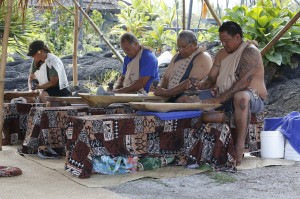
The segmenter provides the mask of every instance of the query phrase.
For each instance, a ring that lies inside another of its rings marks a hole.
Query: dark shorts
[[[47,89],[43,90],[47,92],[49,96],[71,96],[71,95],[70,91],[66,88],[65,88],[61,90],[60,90],[58,86],[56,87],[51,87]]]
[[[251,113],[257,113],[262,111],[264,107],[264,103],[263,100],[262,100],[254,89],[249,89],[245,91],[249,94],[250,98],[250,107]],[[218,108],[218,110],[225,111],[232,111],[234,110],[233,105],[233,99],[229,99],[229,100],[222,104],[222,106]],[[204,90],[200,92],[199,97],[200,100],[206,100],[204,99],[214,98],[214,97],[211,92],[211,90],[207,89],[209,90]]]
[[[175,103],[176,100],[180,97],[185,95],[184,92],[183,94],[179,94],[168,99],[167,102],[171,103]]]

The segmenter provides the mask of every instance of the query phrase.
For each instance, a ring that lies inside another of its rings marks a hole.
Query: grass
[[[221,172],[209,172],[208,171],[207,176],[214,180],[218,183],[223,184],[229,183],[233,183],[237,181],[237,179],[229,173]]]
[[[105,72],[103,76],[102,74],[101,76],[96,78],[98,84],[104,86],[102,87],[106,90],[107,86],[108,88],[108,83],[113,82],[115,82],[117,76],[118,78],[120,74],[118,71],[114,70],[110,70],[110,71]],[[98,88],[95,84],[90,81],[90,79],[87,81],[89,82],[84,85],[91,90],[91,94],[96,94],[96,92]]]

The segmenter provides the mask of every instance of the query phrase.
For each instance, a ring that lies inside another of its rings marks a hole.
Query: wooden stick
[[[278,35],[275,35],[273,39],[262,49],[261,54],[263,57],[267,52],[268,50],[274,46],[276,42],[280,39],[282,35],[284,35],[295,22],[299,19],[300,15],[300,10],[286,25],[282,28],[283,29],[276,34]]]
[[[110,43],[104,36],[103,34],[96,25],[93,21],[82,8],[76,0],[73,0],[73,2],[77,5],[79,9],[82,13],[84,16],[89,22],[100,36],[100,37],[108,46],[111,50],[117,57],[121,62],[122,63],[124,62],[123,58],[120,53],[116,50],[114,48]]]
[[[185,30],[185,0],[183,0],[183,10],[182,23],[183,30]]]
[[[58,5],[65,9],[65,10],[73,15],[75,15],[75,13],[71,11],[62,4],[57,0],[54,0]]]
[[[0,70],[0,96],[1,94],[0,103],[0,147],[0,151],[2,151],[2,140],[3,120],[3,109],[4,93],[5,73],[6,64],[7,60],[7,54],[8,42],[9,36],[10,26],[12,11],[13,0],[8,0],[7,3],[7,13],[5,23],[3,38],[2,45],[1,65]]]
[[[74,20],[74,32],[73,45],[74,43],[73,50],[73,86],[77,86],[78,84],[78,75],[77,58],[78,40],[79,21],[79,16],[78,7],[75,3],[74,12],[75,13]]]
[[[211,15],[212,14],[218,25],[218,26],[222,26],[220,25],[222,24],[220,20],[213,9],[208,0],[204,0],[207,6],[210,11]]]
[[[90,9],[90,8],[92,5],[94,0],[91,0],[85,12],[88,13]],[[85,18],[84,17],[80,23],[79,28],[80,30],[82,26],[84,22],[84,20]]]

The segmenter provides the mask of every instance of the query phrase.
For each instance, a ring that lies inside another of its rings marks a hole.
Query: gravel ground
[[[300,198],[300,162],[296,162],[296,164],[292,166],[277,166],[258,168],[247,170],[242,170],[235,173],[224,173],[208,172],[191,176],[178,178],[162,179],[154,179],[148,178],[130,182],[117,186],[108,189],[119,194],[125,198],[136,199],[176,199],[189,198],[193,199],[210,198],[227,198],[236,199],[245,198],[282,199],[295,199]]]

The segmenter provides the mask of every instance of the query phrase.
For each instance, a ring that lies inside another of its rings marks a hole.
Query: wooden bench
[[[74,104],[87,105],[85,101],[80,97],[63,97],[51,96],[47,96],[46,99],[46,105],[47,107],[51,107],[66,106]]]
[[[22,97],[26,99],[27,103],[35,103],[36,101],[36,97],[38,97],[39,93],[37,92],[21,91],[5,91],[4,94],[4,102],[8,102],[9,103],[12,99]]]

